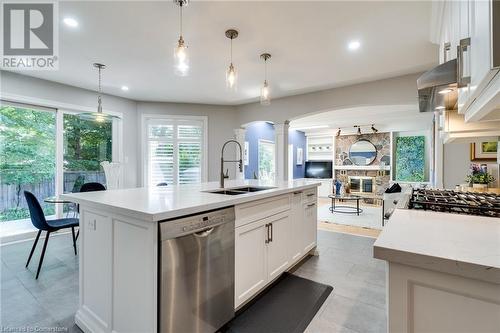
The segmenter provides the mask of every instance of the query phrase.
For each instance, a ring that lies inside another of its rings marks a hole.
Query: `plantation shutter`
[[[202,180],[204,125],[203,121],[199,121],[176,119],[171,120],[157,119],[149,119],[148,124],[148,182],[149,186],[155,186],[160,183],[175,184],[185,184],[200,183]]]

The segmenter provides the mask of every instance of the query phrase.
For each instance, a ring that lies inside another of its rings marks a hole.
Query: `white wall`
[[[267,106],[261,106],[259,102],[237,106],[239,124],[245,124],[254,121],[259,121],[263,120],[270,121],[280,124],[287,120],[291,120],[305,115],[340,109],[352,108],[361,106],[414,105],[418,105],[416,80],[420,74],[411,74],[388,79],[375,81],[321,91],[276,99],[272,100],[271,105]]]
[[[294,96],[273,100],[271,106],[262,107],[258,102],[234,107],[196,104],[145,102],[137,102],[118,97],[104,95],[104,109],[123,113],[123,135],[125,185],[129,187],[141,185],[143,181],[140,128],[142,114],[199,115],[208,117],[208,177],[211,182],[219,178],[220,160],[220,149],[226,140],[234,138],[234,129],[245,123],[261,120],[272,121],[278,124],[304,115],[339,109],[373,105],[409,105],[417,103],[416,80],[419,74],[413,74],[387,79]],[[91,108],[95,108],[96,100],[95,92],[48,81],[2,71],[1,86],[2,93],[26,96]],[[236,156],[234,147],[229,147],[226,157]],[[228,165],[231,177],[234,177],[234,167]]]
[[[443,162],[443,179],[444,187],[448,189],[453,189],[457,185],[465,183],[466,176],[469,172],[470,164],[470,143],[451,143],[443,145],[443,151],[444,155]]]
[[[443,177],[444,187],[448,189],[453,189],[455,185],[464,184],[466,176],[470,173],[470,164],[473,163],[483,164],[485,162],[470,162],[470,143],[476,141],[477,138],[471,138],[469,139],[463,139],[457,142],[449,143],[443,145],[444,158],[443,159]],[[495,187],[499,187],[498,164],[492,163],[487,163],[488,172],[492,174],[495,177],[496,181],[489,186]],[[486,141],[497,139],[493,137],[491,138],[485,138]]]
[[[17,95],[22,102],[29,103],[32,98],[34,103],[56,108],[63,109],[79,110],[83,111],[87,108],[96,109],[97,101],[96,93],[92,91],[44,80],[12,73],[11,72],[1,71],[0,85],[1,97],[7,99]],[[136,135],[138,128],[136,119],[136,102],[123,98],[107,95],[103,95],[103,108],[107,111],[119,112],[123,114],[122,120],[123,128],[123,137],[124,187],[135,187],[137,183],[137,144]]]
[[[237,123],[237,113],[234,107],[198,104],[163,103],[157,102],[137,102],[138,122],[140,125],[142,116],[154,114],[167,115],[208,116],[208,181],[215,181],[219,179],[220,165],[220,153],[223,143],[230,139],[234,139],[234,129],[239,127]],[[139,152],[138,180],[140,185],[143,177],[142,169],[143,165],[142,156],[142,151]],[[235,153],[234,146],[230,145],[225,153],[225,159],[233,159]],[[226,165],[225,168],[229,169],[229,173],[231,178],[235,177],[233,165]],[[141,143],[143,139],[139,137],[141,134],[139,130],[137,140]],[[141,145],[139,145],[139,150],[142,150]]]

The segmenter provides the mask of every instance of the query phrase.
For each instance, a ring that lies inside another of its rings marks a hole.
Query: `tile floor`
[[[372,258],[372,245],[375,239],[319,230],[318,235],[318,248],[320,256],[311,258],[295,271],[297,275],[331,285],[335,288],[306,330],[311,333],[336,332],[386,332],[385,269],[384,263]],[[74,256],[72,247],[71,236],[67,234],[53,237],[49,241],[44,264],[38,281],[34,279],[39,257],[40,249],[34,254],[29,268],[25,269],[25,261],[29,252],[32,242],[25,242],[2,246],[0,250],[1,263],[0,330],[7,328],[20,328],[35,327],[39,329],[57,327],[59,332],[81,332],[75,324],[73,319],[78,300],[78,257]]]

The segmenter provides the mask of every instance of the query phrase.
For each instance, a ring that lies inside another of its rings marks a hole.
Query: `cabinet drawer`
[[[291,206],[291,194],[286,194],[259,200],[235,206],[235,214],[236,218],[235,225],[237,227],[268,217],[281,212],[289,210]]]
[[[317,200],[317,187],[309,189],[303,191],[302,194],[302,201],[305,203],[316,202]]]

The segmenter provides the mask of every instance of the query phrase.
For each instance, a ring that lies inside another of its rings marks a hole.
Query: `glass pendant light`
[[[178,5],[180,9],[180,32],[179,39],[175,48],[174,49],[174,62],[175,74],[179,76],[187,76],[189,71],[189,60],[188,56],[187,47],[183,38],[182,28],[183,24],[182,17],[183,11],[183,6],[187,6],[189,0],[174,0],[174,3]]]
[[[271,54],[267,53],[265,53],[260,55],[260,56],[264,61],[265,72],[265,76],[263,85],[261,89],[260,100],[260,104],[263,105],[271,105],[270,90],[267,79],[267,60],[271,58]]]
[[[226,37],[230,39],[231,40],[230,59],[230,64],[228,69],[226,72],[226,84],[229,89],[236,90],[237,78],[237,72],[233,64],[232,58],[233,50],[233,39],[237,38],[238,36],[238,31],[233,29],[230,29],[225,32]]]
[[[93,66],[98,69],[98,101],[97,112],[88,112],[77,114],[81,119],[100,122],[106,122],[111,121],[114,119],[121,119],[117,116],[112,115],[103,113],[102,106],[102,99],[101,95],[102,91],[101,86],[101,71],[107,67],[103,64],[99,63],[94,63]]]

